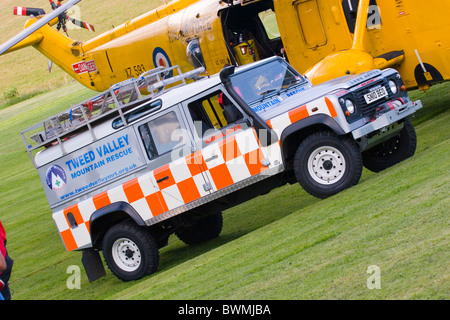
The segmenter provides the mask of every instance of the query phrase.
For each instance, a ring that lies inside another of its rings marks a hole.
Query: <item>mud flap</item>
[[[82,251],[82,258],[81,260],[89,281],[91,283],[101,278],[106,275],[106,272],[101,258],[99,252],[91,248],[92,249],[87,249]]]

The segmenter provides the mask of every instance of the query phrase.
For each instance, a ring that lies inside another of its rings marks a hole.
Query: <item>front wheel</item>
[[[124,281],[128,281],[137,280],[156,271],[159,263],[159,253],[157,243],[150,233],[145,229],[131,222],[124,222],[114,226],[106,232],[103,242],[103,254],[106,262],[110,270],[120,279]]]
[[[362,161],[361,154],[357,145],[354,141],[346,137],[338,136],[331,132],[324,131],[315,133],[304,139],[297,149],[294,159],[294,169],[297,180],[304,189],[313,196],[320,198],[326,198],[335,194],[358,183],[362,172]]]

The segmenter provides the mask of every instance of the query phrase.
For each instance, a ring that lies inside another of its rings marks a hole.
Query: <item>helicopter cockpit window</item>
[[[236,64],[241,65],[247,64],[258,60],[277,55],[284,56],[284,50],[276,17],[273,7],[273,1],[254,1],[246,5],[241,5],[231,6],[225,9],[221,13],[221,17],[223,26],[224,34],[230,53],[233,57]]]
[[[258,13],[258,15],[263,26],[266,32],[268,39],[271,40],[276,39],[281,37],[280,33],[276,19],[276,15],[272,9],[269,9]]]
[[[350,32],[354,33],[357,16],[357,12],[358,8],[359,0],[342,0],[342,6],[348,27]],[[371,0],[369,4],[368,18],[367,23],[367,28],[375,28],[381,24],[381,16],[377,4],[376,0]]]

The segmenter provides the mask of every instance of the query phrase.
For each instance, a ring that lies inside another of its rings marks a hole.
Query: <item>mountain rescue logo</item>
[[[47,170],[46,177],[46,182],[49,188],[55,191],[58,191],[62,189],[66,185],[67,181],[67,177],[65,172],[61,167],[57,165],[53,165]]]

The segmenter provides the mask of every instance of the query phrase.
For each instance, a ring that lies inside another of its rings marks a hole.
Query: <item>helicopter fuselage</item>
[[[408,89],[427,89],[430,85],[450,79],[450,24],[445,16],[450,10],[450,3],[444,0],[432,6],[420,0],[399,1],[361,0],[244,0],[234,1],[178,0],[161,6],[83,43],[71,39],[46,25],[14,47],[10,51],[32,45],[43,54],[82,84],[97,91],[104,91],[113,84],[139,75],[158,66],[179,65],[183,72],[202,64],[209,74],[217,73],[227,64],[241,65],[274,55],[283,56],[300,72],[306,75],[315,84],[349,74],[354,74],[377,68],[394,67],[399,71]],[[32,18],[28,24],[36,22],[39,18]]]

